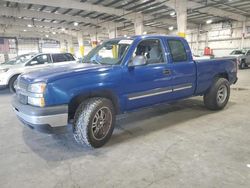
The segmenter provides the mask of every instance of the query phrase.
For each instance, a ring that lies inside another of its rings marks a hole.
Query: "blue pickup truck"
[[[84,59],[84,63],[57,67],[52,69],[46,69],[32,72],[19,76],[16,88],[17,92],[12,102],[13,108],[18,117],[23,123],[31,128],[44,132],[55,133],[63,131],[68,127],[72,127],[75,140],[79,143],[95,148],[103,146],[111,137],[115,124],[115,115],[154,105],[161,103],[170,102],[194,96],[203,96],[205,105],[208,109],[215,110],[219,110],[224,108],[229,100],[230,92],[230,85],[236,83],[237,79],[237,64],[235,59],[220,59],[197,61],[193,60],[191,51],[187,42],[184,38],[174,36],[154,35],[144,35],[122,38],[112,39],[104,42],[92,50]]]

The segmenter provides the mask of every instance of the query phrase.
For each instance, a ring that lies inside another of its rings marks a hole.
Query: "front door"
[[[51,66],[51,59],[49,54],[39,54],[41,55],[37,55],[37,56],[32,58],[25,66],[26,66],[25,72],[29,72],[35,70],[43,69],[48,67]]]
[[[143,56],[146,58],[147,64],[145,65],[132,66],[128,65],[128,69],[125,71],[124,80],[124,88],[126,103],[126,110],[132,110],[137,108],[144,107],[161,102],[166,101],[171,94],[172,90],[171,85],[171,73],[170,66],[167,62],[165,56],[164,50],[161,39],[146,39],[139,42],[138,43],[131,58],[131,60],[136,56]]]
[[[249,66],[250,62],[250,50],[248,50],[246,54],[246,62]]]

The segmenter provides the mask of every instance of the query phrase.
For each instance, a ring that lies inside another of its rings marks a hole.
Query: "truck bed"
[[[204,93],[211,86],[213,79],[211,79],[217,76],[215,75],[222,75],[229,80],[230,84],[232,84],[236,82],[237,76],[237,60],[234,58],[214,58],[216,59],[202,60],[195,61],[197,69],[197,80],[196,95],[199,95]]]

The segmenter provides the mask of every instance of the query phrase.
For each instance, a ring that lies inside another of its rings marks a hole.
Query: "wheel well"
[[[95,97],[107,98],[107,99],[111,100],[115,108],[116,113],[119,113],[120,110],[119,103],[117,96],[110,91],[106,90],[101,90],[103,91],[93,92],[78,95],[72,98],[70,102],[69,101],[68,110],[68,115],[69,120],[72,120],[74,117],[76,111],[78,107],[81,103],[87,99]]]
[[[241,62],[244,62],[245,64],[246,59],[241,59],[240,63]]]
[[[14,75],[9,79],[8,84],[9,85],[11,80],[16,77],[16,78],[21,74],[17,74],[15,75]]]
[[[217,78],[224,78],[228,80],[229,80],[228,73],[222,73],[218,74],[214,77]]]

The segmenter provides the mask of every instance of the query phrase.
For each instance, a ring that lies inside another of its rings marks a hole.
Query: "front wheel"
[[[212,86],[204,96],[204,103],[207,108],[211,110],[220,110],[224,108],[227,104],[230,96],[230,85],[227,79],[223,78],[219,78],[215,80]]]
[[[96,148],[100,147],[107,143],[111,136],[112,135],[115,123],[115,111],[113,105],[111,101],[105,98],[92,98],[87,100],[80,104],[76,112],[74,119],[73,131],[75,140],[80,144],[90,146],[88,147]]]

